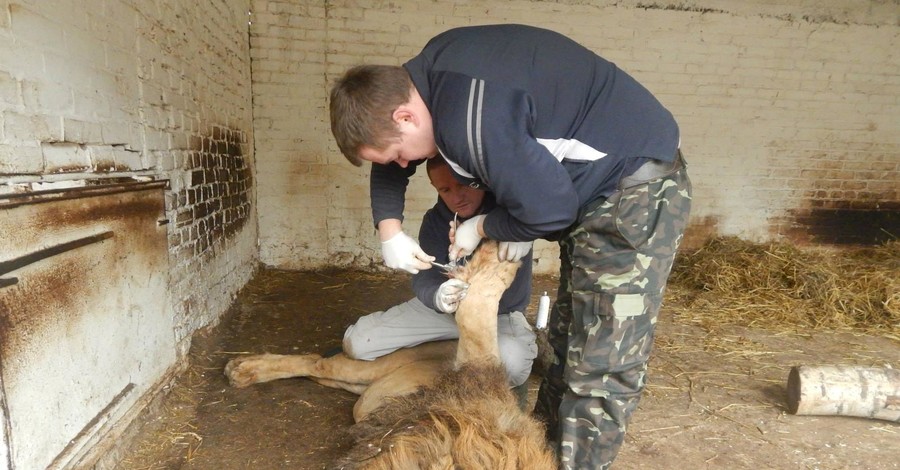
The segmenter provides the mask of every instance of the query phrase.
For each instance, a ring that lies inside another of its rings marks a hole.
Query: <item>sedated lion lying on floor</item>
[[[486,241],[468,264],[454,275],[470,284],[467,295],[457,310],[456,319],[460,332],[460,340],[429,343],[400,350],[372,361],[353,360],[342,354],[327,358],[316,355],[282,355],[266,354],[235,359],[226,364],[225,373],[233,385],[239,387],[288,377],[307,377],[323,385],[361,394],[352,411],[356,422],[351,431],[356,439],[356,447],[334,468],[452,469],[548,469],[557,467],[556,458],[546,442],[543,426],[520,409],[508,386],[497,343],[497,318],[499,299],[513,279],[519,264],[498,260],[496,242]]]

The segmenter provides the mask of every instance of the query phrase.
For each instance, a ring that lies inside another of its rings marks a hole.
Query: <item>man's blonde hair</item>
[[[349,161],[356,166],[361,166],[362,162],[359,156],[360,149],[365,145],[381,151],[388,146],[391,140],[399,137],[400,133],[392,117],[393,112],[401,105],[409,101],[412,83],[407,71],[402,66],[362,65],[349,69],[334,85],[330,94],[330,115],[331,129],[340,150]]]

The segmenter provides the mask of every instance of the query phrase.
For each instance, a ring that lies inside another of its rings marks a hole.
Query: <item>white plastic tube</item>
[[[544,292],[539,301],[538,309],[536,319],[536,325],[537,329],[542,329],[546,328],[548,322],[550,302],[550,299],[546,292]]]

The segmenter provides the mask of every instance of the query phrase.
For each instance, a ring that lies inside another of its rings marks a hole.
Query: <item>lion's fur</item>
[[[520,410],[506,383],[502,366],[498,364],[470,363],[448,372],[431,387],[427,387],[414,394],[392,399],[351,429],[357,445],[335,468],[396,469],[468,468],[475,469],[550,469],[556,466],[554,457],[547,447],[543,428],[527,414]]]

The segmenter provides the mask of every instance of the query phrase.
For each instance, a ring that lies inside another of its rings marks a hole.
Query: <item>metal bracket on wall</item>
[[[113,231],[107,231],[94,235],[81,238],[46,248],[31,253],[6,261],[0,261],[0,276],[2,276],[16,270],[44,259],[111,238],[115,235]],[[18,278],[14,277],[0,278],[0,288],[7,287],[18,283]]]

